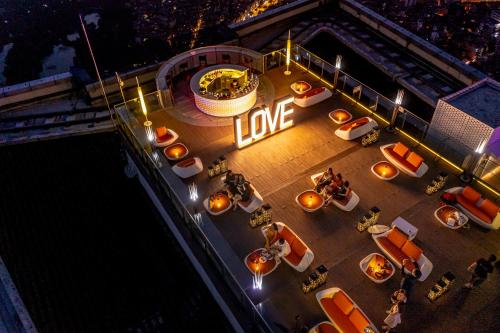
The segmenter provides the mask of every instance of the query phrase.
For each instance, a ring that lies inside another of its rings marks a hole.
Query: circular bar
[[[192,91],[194,95],[196,105],[199,110],[209,115],[219,117],[230,117],[244,113],[251,109],[255,104],[257,99],[257,90],[259,83],[258,77],[250,73],[248,67],[226,64],[211,66],[199,71],[191,78],[190,85]]]

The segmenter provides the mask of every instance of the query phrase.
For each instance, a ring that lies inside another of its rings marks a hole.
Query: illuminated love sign
[[[238,148],[242,148],[262,139],[292,126],[293,126],[293,119],[286,119],[294,112],[293,108],[287,108],[287,105],[293,102],[293,96],[290,95],[275,101],[274,105],[273,112],[266,106],[255,108],[249,111],[248,116],[248,131],[246,135],[243,135],[242,130],[242,120],[240,116],[235,116],[233,119],[235,141]]]

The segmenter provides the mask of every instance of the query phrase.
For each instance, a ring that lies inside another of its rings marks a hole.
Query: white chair
[[[181,178],[185,179],[193,176],[202,172],[203,170],[203,165],[201,159],[197,157],[193,157],[180,162],[179,162],[172,167],[172,171],[178,176]]]

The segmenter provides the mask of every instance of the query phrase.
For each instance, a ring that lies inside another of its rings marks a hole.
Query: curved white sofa
[[[407,152],[401,156],[394,153],[393,148],[399,143],[391,143],[380,147],[381,152],[388,161],[395,166],[400,170],[410,176],[418,178],[422,177],[429,169],[423,160],[417,168],[408,161],[412,154],[413,154],[419,157],[418,155],[412,152],[405,146],[401,144],[403,146],[407,148]]]
[[[328,321],[324,321],[319,323],[313,327],[307,332],[311,333],[338,333],[338,332],[334,325]]]
[[[400,230],[394,225],[393,228],[383,233],[379,234],[372,234],[372,237],[376,244],[387,258],[390,260],[400,269],[402,268],[402,260],[405,258],[409,258],[409,256],[403,252],[402,248],[406,245],[406,242],[411,242],[413,243],[409,236]],[[418,281],[423,281],[431,274],[433,267],[432,263],[422,252],[419,257],[416,261],[420,270],[422,274]],[[406,239],[400,247],[396,244],[390,240],[388,240],[388,236],[394,229],[404,235],[405,235]]]
[[[321,102],[331,97],[333,93],[325,87],[318,87],[320,88],[315,88],[302,95],[294,97],[294,104],[303,108],[308,107]]]
[[[314,255],[313,253],[303,240],[294,233],[294,231],[285,224],[281,222],[275,222],[278,226],[278,232],[289,244],[291,248],[291,253],[287,256],[282,258],[286,263],[298,271],[301,272],[305,271],[311,264],[314,259]],[[261,231],[265,239],[265,229],[267,226],[261,228]]]
[[[172,144],[178,139],[179,135],[174,131],[170,129],[167,130],[171,136],[172,137],[167,140],[162,140],[162,138],[157,137],[156,133],[155,136],[155,138],[154,145],[158,147],[164,147],[168,146]]]
[[[172,170],[175,174],[181,178],[185,179],[193,176],[203,171],[203,165],[201,159],[197,157],[193,157],[180,162],[179,162],[172,167]]]
[[[345,211],[350,211],[354,209],[359,203],[360,199],[358,195],[351,189],[350,189],[347,196],[349,200],[339,200],[332,197],[328,197],[325,201],[325,206],[331,202],[332,203],[337,207],[342,210]],[[317,185],[317,178],[321,176],[323,172],[310,176],[311,181],[312,181],[315,186]]]
[[[316,294],[316,298],[323,311],[338,332],[351,332],[364,333],[366,327],[370,326],[373,330],[373,331],[378,333],[377,329],[373,323],[357,304],[350,298],[348,294],[338,287],[333,287],[317,292]]]
[[[457,199],[456,205],[461,210],[473,221],[484,228],[492,230],[498,230],[500,227],[500,212],[497,207],[492,201],[484,199],[479,193],[470,187],[468,187],[464,194],[465,187],[455,187],[446,190],[445,192],[451,193],[455,195]],[[490,209],[485,209],[487,204]],[[493,213],[496,207],[496,215]]]
[[[353,140],[362,136],[370,132],[374,127],[378,126],[378,123],[370,117],[362,117],[341,126],[335,131],[335,135],[344,140]]]

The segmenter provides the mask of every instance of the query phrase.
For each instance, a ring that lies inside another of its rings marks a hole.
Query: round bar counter
[[[199,110],[209,115],[219,117],[230,117],[244,113],[251,109],[255,104],[257,100],[257,90],[259,83],[258,77],[249,73],[249,69],[243,66],[227,64],[211,66],[203,69],[198,72],[191,78],[190,85],[192,91],[194,95],[196,105]]]

